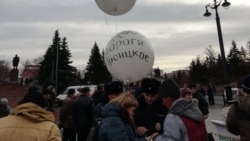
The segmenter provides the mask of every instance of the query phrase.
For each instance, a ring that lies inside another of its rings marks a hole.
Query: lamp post
[[[221,28],[220,20],[218,12],[218,8],[220,5],[222,0],[219,1],[215,0],[213,4],[209,4],[205,6],[206,10],[206,12],[204,14],[205,17],[209,17],[211,14],[208,10],[208,8],[214,9],[215,11],[216,21],[218,36],[220,48],[222,64],[223,72],[224,76],[224,80],[226,93],[226,101],[228,101],[232,100],[232,93],[230,84],[228,76],[228,69],[226,60],[225,56],[223,40]],[[229,8],[230,4],[230,3],[226,1],[228,0],[224,0],[223,4],[222,2],[222,7],[226,8],[225,9]],[[223,93],[223,97],[224,99],[224,95]]]
[[[56,48],[57,46],[56,51],[56,71],[55,69],[56,73],[55,78],[55,82],[56,84],[55,83],[56,96],[58,93],[58,65],[59,51],[60,43],[60,39],[59,37],[57,41],[57,45]]]

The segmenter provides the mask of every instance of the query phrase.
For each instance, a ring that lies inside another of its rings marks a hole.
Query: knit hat
[[[158,90],[159,87],[161,83],[159,83],[161,82],[155,79],[149,78],[144,78],[142,81],[141,85],[141,89],[143,93],[151,94],[155,95],[153,94],[157,94]]]
[[[248,94],[250,94],[250,75],[248,75],[244,78],[242,86],[243,87],[243,91]]]
[[[188,88],[183,88],[182,90],[181,88],[181,93],[182,97],[184,97],[189,94],[192,94],[191,90]]]
[[[180,92],[178,84],[173,80],[169,78],[166,80],[159,86],[158,93],[161,97],[169,97],[175,99],[179,98],[180,96]]]
[[[108,95],[114,94],[118,94],[123,92],[123,87],[121,82],[117,81],[115,81],[107,83],[104,87],[105,94]]]
[[[30,87],[28,90],[28,92],[18,104],[18,105],[26,103],[31,102],[43,108],[47,106],[46,105],[45,99],[42,94],[37,90],[40,90],[36,87]]]

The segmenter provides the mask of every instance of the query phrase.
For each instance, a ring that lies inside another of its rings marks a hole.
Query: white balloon
[[[99,8],[104,12],[110,15],[121,15],[127,13],[134,5],[136,1],[137,0],[95,0]]]
[[[154,61],[154,52],[151,46],[151,44],[149,40],[143,35],[142,34],[135,31],[127,30],[128,31],[123,31],[115,35],[108,43],[105,49],[104,55],[105,63],[109,72],[116,78],[124,82],[133,82],[137,81],[141,79],[151,72]]]

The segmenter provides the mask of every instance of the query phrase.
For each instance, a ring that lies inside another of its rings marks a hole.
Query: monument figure
[[[13,65],[14,69],[17,69],[19,62],[19,57],[16,55],[13,59]]]
[[[19,62],[19,58],[16,54],[15,57],[13,59],[13,67],[15,67],[11,70],[10,75],[10,81],[17,82],[18,80],[18,76],[19,72],[18,67]]]

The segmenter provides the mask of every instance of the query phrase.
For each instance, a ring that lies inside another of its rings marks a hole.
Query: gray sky
[[[4,59],[11,62],[16,53],[20,58],[21,62],[34,59],[44,55],[47,49],[52,43],[54,32],[58,29],[61,37],[67,37],[68,45],[72,55],[73,66],[81,70],[85,69],[92,47],[96,41],[101,50],[105,48],[109,40],[117,33],[124,30],[133,30],[141,33],[147,37],[151,43],[155,54],[155,58],[154,67],[158,67],[166,72],[168,72],[179,69],[184,69],[188,67],[192,59],[196,59],[197,55],[204,55],[205,48],[211,45],[217,53],[220,53],[214,10],[208,9],[213,14],[208,18],[204,17],[205,5],[214,1],[212,0],[138,0],[130,11],[123,15],[117,16],[112,16],[101,11],[94,0],[0,0],[0,60]],[[250,37],[250,1],[246,0],[227,0],[232,3],[230,7],[227,11],[223,7],[219,7],[219,11],[226,55],[227,55],[233,39],[239,47],[246,47],[246,43]]]

